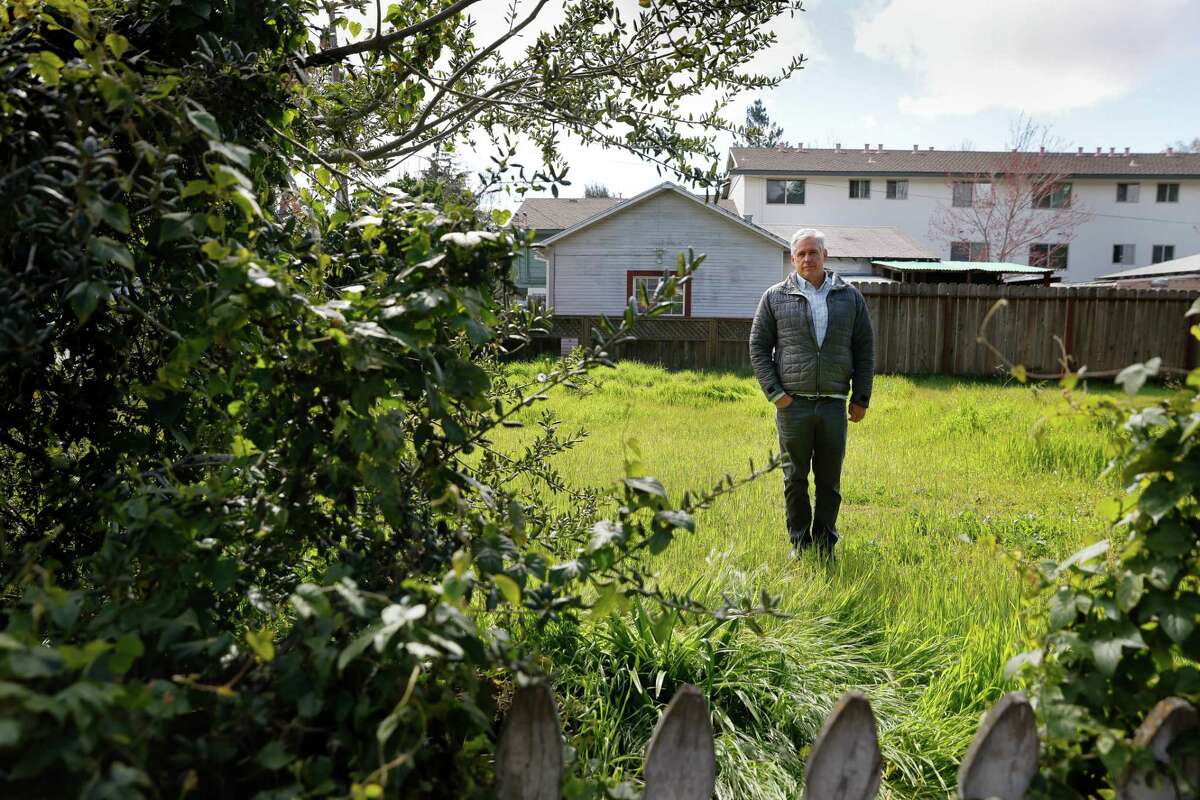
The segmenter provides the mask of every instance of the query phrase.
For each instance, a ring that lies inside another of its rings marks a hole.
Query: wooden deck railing
[[[707,702],[698,688],[686,684],[678,690],[660,719],[649,742],[644,769],[644,800],[707,800],[712,797],[716,778],[714,734]],[[989,710],[959,768],[957,789],[960,800],[1022,800],[1038,770],[1039,743],[1033,709],[1021,693],[1009,693]],[[809,753],[802,797],[806,800],[866,800],[875,797],[880,786],[882,761],[871,704],[861,693],[851,692],[843,696],[826,719]],[[537,685],[517,690],[499,744],[496,766],[499,800],[558,800],[563,773],[562,735],[553,695],[545,685]],[[1200,715],[1192,705],[1177,697],[1160,701],[1137,731],[1134,744],[1149,748],[1159,761],[1166,764],[1171,743],[1200,735]],[[1155,778],[1145,771],[1130,771],[1117,788],[1117,800],[1196,800],[1165,779]],[[1200,765],[1195,758],[1181,766],[1191,785],[1200,784]]]

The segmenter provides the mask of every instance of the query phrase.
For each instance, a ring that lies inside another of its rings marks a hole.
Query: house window
[[[1030,246],[1029,257],[1029,264],[1033,266],[1061,270],[1067,268],[1068,254],[1068,244],[1057,244],[1037,243]]]
[[[1112,264],[1134,265],[1135,261],[1135,244],[1114,244],[1113,249]]]
[[[767,180],[767,204],[793,204],[800,205],[805,203],[805,180]]]
[[[903,200],[908,198],[908,189],[909,181],[906,179],[886,180],[886,197],[889,199],[898,199]]]
[[[1118,183],[1116,193],[1116,202],[1121,203],[1135,203],[1139,202],[1140,188],[1140,184],[1136,183]]]
[[[951,243],[950,261],[970,261],[975,262],[988,260],[988,250],[986,242],[974,242],[960,241]]]
[[[1156,202],[1178,202],[1180,183],[1158,183],[1157,188]]]
[[[1041,187],[1034,197],[1034,207],[1048,209],[1069,207],[1071,202],[1072,184],[1068,182],[1059,182],[1052,185]]]
[[[634,298],[639,313],[644,312],[646,308],[643,302],[643,291],[646,298],[652,298],[654,293],[664,276],[662,271],[639,271],[627,271],[627,296]],[[669,310],[662,312],[662,316],[690,316],[691,308],[691,281],[686,286],[678,288]]]
[[[1171,260],[1175,258],[1175,245],[1157,244],[1152,246],[1152,259],[1151,263],[1155,264]]]
[[[870,179],[853,179],[849,181],[849,198],[854,199],[869,199],[870,195]]]

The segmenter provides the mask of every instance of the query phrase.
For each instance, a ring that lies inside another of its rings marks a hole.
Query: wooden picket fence
[[[648,746],[644,770],[644,800],[707,800],[713,796],[716,776],[714,737],[708,705],[699,688],[686,684],[677,691],[656,726]],[[1010,693],[1001,698],[987,713],[959,768],[957,789],[960,800],[1022,800],[1038,770],[1039,742],[1033,710],[1022,693]],[[554,698],[545,684],[518,689],[505,723],[496,760],[497,787],[499,800],[558,800],[563,774],[563,740]],[[876,796],[880,786],[882,761],[871,704],[861,693],[851,692],[843,696],[826,719],[809,754],[802,797],[806,800],[867,800]],[[1175,742],[1200,735],[1200,715],[1190,703],[1176,697],[1159,702],[1136,732],[1134,744],[1149,748],[1159,762],[1168,763],[1168,749]],[[1125,776],[1117,789],[1117,800],[1197,800],[1168,781],[1136,769]],[[1192,787],[1200,783],[1200,760],[1194,758],[1180,766]]]

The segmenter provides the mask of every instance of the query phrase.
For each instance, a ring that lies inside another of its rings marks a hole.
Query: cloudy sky
[[[762,95],[769,113],[783,128],[787,141],[815,146],[872,146],[998,149],[1004,146],[1012,119],[1022,112],[1045,124],[1066,148],[1129,147],[1136,151],[1160,151],[1167,143],[1200,135],[1200,0],[808,0],[805,13],[776,24],[781,40],[764,64],[783,63],[798,52],[809,58],[806,66],[778,88]],[[660,181],[654,170],[627,154],[574,147],[570,149],[573,184],[564,194],[581,195],[584,183],[599,182],[628,197]],[[728,115],[739,118],[745,109],[733,108]],[[486,0],[486,4],[507,6],[506,0]]]

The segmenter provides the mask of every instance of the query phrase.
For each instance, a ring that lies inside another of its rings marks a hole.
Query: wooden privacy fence
[[[708,800],[713,795],[716,774],[714,736],[707,702],[697,687],[686,684],[677,691],[656,726],[646,751],[643,800]],[[1022,800],[1038,770],[1039,743],[1033,709],[1021,693],[1010,693],[1001,698],[987,713],[959,768],[957,789],[960,800]],[[553,696],[544,684],[518,689],[506,721],[496,757],[497,793],[500,800],[558,800],[563,773],[562,735]],[[882,762],[872,709],[864,695],[852,691],[843,696],[826,719],[812,747],[805,770],[804,800],[868,800],[875,797],[880,786]],[[1200,715],[1192,705],[1177,697],[1160,701],[1136,732],[1133,744],[1150,749],[1159,763],[1168,764],[1171,744],[1200,735]],[[1130,770],[1117,786],[1117,800],[1197,800],[1169,780],[1142,770]],[[1200,759],[1195,757],[1176,765],[1190,786],[1200,785]]]
[[[1183,316],[1198,293],[1178,290],[1134,290],[1097,287],[986,286],[959,284],[870,284],[859,287],[868,303],[875,331],[876,371],[882,373],[988,376],[1002,370],[1002,360],[977,341],[982,322],[998,299],[1007,301],[989,320],[985,335],[1011,363],[1024,365],[1029,373],[1059,373],[1061,352],[1056,335],[1071,356],[1073,367],[1087,366],[1090,373],[1110,373],[1158,355],[1167,370],[1187,370],[1200,364],[1200,346],[1188,331],[1195,320]],[[749,319],[660,317],[638,321],[635,331],[638,341],[619,347],[615,356],[680,368],[749,368],[748,343],[751,323]],[[590,343],[598,317],[559,316],[549,335],[566,345]]]

